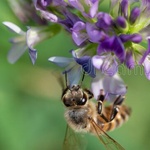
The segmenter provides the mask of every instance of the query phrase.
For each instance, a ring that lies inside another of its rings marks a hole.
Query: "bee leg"
[[[100,92],[100,96],[99,94],[98,98],[97,102],[98,100],[98,114],[102,114],[102,104],[105,98],[104,93],[104,92],[101,88]]]
[[[119,111],[119,107],[123,102],[125,98],[124,96],[119,95],[114,102],[112,112],[110,117],[110,121],[112,121],[116,116]]]
[[[97,99],[98,103],[98,108],[97,106],[98,115],[99,113],[101,117],[107,122],[108,122],[108,120],[102,112],[102,108],[103,102],[105,99],[104,91],[101,89],[100,91],[100,95],[98,97],[98,101]]]
[[[94,98],[93,97],[94,95],[93,94],[90,90],[86,89],[83,90],[88,94],[88,99]]]

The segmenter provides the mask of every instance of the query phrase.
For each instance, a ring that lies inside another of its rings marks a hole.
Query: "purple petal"
[[[120,16],[119,16],[116,21],[117,25],[121,27],[122,28],[126,28],[127,25],[126,20],[124,17]]]
[[[59,23],[63,24],[68,31],[71,32],[72,32],[72,29],[76,22],[80,21],[79,17],[72,13],[66,9],[64,9],[63,8],[62,13],[65,18],[64,20],[59,20]]]
[[[99,7],[98,3],[99,5],[99,0],[96,0],[90,9],[90,17],[93,18],[96,14],[98,10],[98,5]]]
[[[86,30],[89,37],[89,39],[90,41],[95,43],[96,42],[97,43],[104,40],[106,37],[107,39],[107,36],[104,32],[99,30],[95,25],[88,23],[86,23]]]
[[[113,36],[111,37],[106,39],[99,44],[97,51],[99,55],[104,52],[108,52],[113,50],[111,49],[114,49],[113,45],[115,38],[115,36]]]
[[[100,56],[96,55],[92,57],[92,62],[94,67],[99,70],[101,69],[104,59],[103,57],[105,56]]]
[[[74,41],[78,46],[82,44],[82,43],[88,39],[87,34],[85,33],[81,33],[73,32],[72,35],[72,37]]]
[[[123,15],[127,20],[128,16],[128,0],[122,0],[121,5],[120,3],[121,7],[121,11]]]
[[[74,41],[78,46],[82,44],[84,41],[88,39],[87,33],[85,31],[85,24],[83,22],[79,21],[76,23],[75,24],[72,29],[72,37]]]
[[[49,13],[51,12],[41,10],[40,13],[41,11],[41,16],[46,19],[50,21],[56,23],[54,22],[58,22],[58,17],[52,13]]]
[[[41,0],[41,4],[46,7],[47,6],[53,1],[51,0]]]
[[[100,13],[99,12],[97,16],[98,22],[97,20],[96,25],[99,29],[100,28],[107,30],[108,27],[111,27],[112,23],[112,19],[110,15],[106,13],[101,12]]]
[[[142,64],[146,58],[149,53],[150,55],[150,38],[148,38],[148,49],[147,50],[142,57],[139,62],[139,64]]]
[[[126,57],[125,62],[127,66],[129,69],[133,69],[135,64],[132,53],[132,51],[127,51],[126,53]]]
[[[148,80],[150,80],[150,60],[149,56],[147,56],[144,61],[143,64],[145,72],[145,74]]]
[[[73,58],[59,57],[51,57],[47,60],[61,67],[66,67],[75,60]]]
[[[82,66],[83,70],[87,73],[92,77],[95,77],[95,70],[91,60],[91,57],[89,56],[84,56],[80,58],[74,57],[77,63]]]
[[[71,5],[77,9],[82,12],[84,11],[84,8],[78,0],[68,0],[68,1]]]
[[[34,49],[29,48],[29,55],[33,65],[34,65],[37,58],[37,51]]]
[[[142,40],[142,36],[140,34],[134,33],[136,34],[121,34],[120,37],[121,41],[124,42],[131,41],[135,43],[140,43]]]
[[[77,32],[78,31],[86,29],[85,28],[85,23],[81,21],[79,21],[75,23],[72,29],[72,30]]]
[[[114,59],[112,60],[104,61],[104,62],[101,69],[102,71],[102,73],[106,74],[111,77],[115,75],[118,70],[118,64],[116,60]]]
[[[134,24],[137,19],[140,15],[140,9],[137,7],[136,7],[132,9],[129,20],[131,24]]]
[[[103,83],[104,89],[109,95],[109,93],[115,95],[125,95],[127,88],[126,90],[126,86],[123,81],[117,73],[116,75],[115,75],[112,77],[107,76],[105,77]]]
[[[117,74],[112,77],[107,76],[99,72],[97,72],[97,74],[96,78],[93,78],[91,85],[91,89],[94,95],[95,99],[97,99],[100,93],[100,90],[103,89],[104,89],[105,94],[108,95],[112,94],[115,95],[124,95],[126,92],[126,86],[125,86],[123,81]],[[110,99],[108,100],[112,101],[115,99]]]
[[[117,56],[121,63],[124,61],[125,57],[124,45],[123,44],[119,38],[115,36],[111,36],[113,37],[108,38],[102,42],[99,44],[101,45],[99,45],[97,50],[98,54],[100,54],[104,52],[114,52],[116,56]]]
[[[114,52],[122,64],[123,60],[124,62],[125,56],[125,52],[123,44],[119,38],[117,37],[116,37],[113,44]]]

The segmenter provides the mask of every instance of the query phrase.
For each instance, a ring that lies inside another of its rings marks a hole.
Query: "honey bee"
[[[73,131],[78,132],[88,132],[98,136],[99,139],[106,148],[106,149],[110,149],[112,150],[116,149],[120,150],[124,150],[125,149],[105,132],[113,130],[116,128],[120,126],[126,121],[127,121],[129,116],[130,116],[131,110],[130,108],[123,104],[122,104],[124,100],[125,96],[118,96],[114,102],[113,105],[107,106],[103,106],[103,102],[105,98],[103,89],[100,90],[100,94],[98,98],[98,102],[97,104],[89,100],[93,98],[93,94],[90,90],[81,88],[80,85],[74,85],[71,87],[67,86],[63,91],[62,96],[62,100],[67,109],[66,108],[65,114],[65,118],[69,127],[73,129]],[[71,139],[67,139],[67,134],[64,141],[65,149],[63,150],[66,150],[67,145]],[[69,128],[66,133],[69,134]],[[69,149],[73,149],[73,146],[72,148]]]

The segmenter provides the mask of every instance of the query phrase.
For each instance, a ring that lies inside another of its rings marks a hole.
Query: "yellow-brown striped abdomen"
[[[103,119],[104,118],[99,115],[97,117],[97,122],[98,126],[100,126],[105,132],[114,130],[115,129],[118,127],[119,127],[128,120],[129,117],[131,113],[131,108],[125,105],[122,105],[118,107],[119,109],[119,111],[116,116],[113,120],[109,122],[112,111],[112,106],[104,107],[103,109],[103,113],[106,118],[108,121],[108,122]]]

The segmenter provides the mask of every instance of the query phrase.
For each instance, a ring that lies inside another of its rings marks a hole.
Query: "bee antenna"
[[[81,83],[80,85],[81,87],[85,76],[85,72],[84,70],[83,75],[81,81]]]
[[[66,87],[68,87],[68,84],[67,81],[68,83],[67,78],[67,72],[65,70],[65,79]]]

